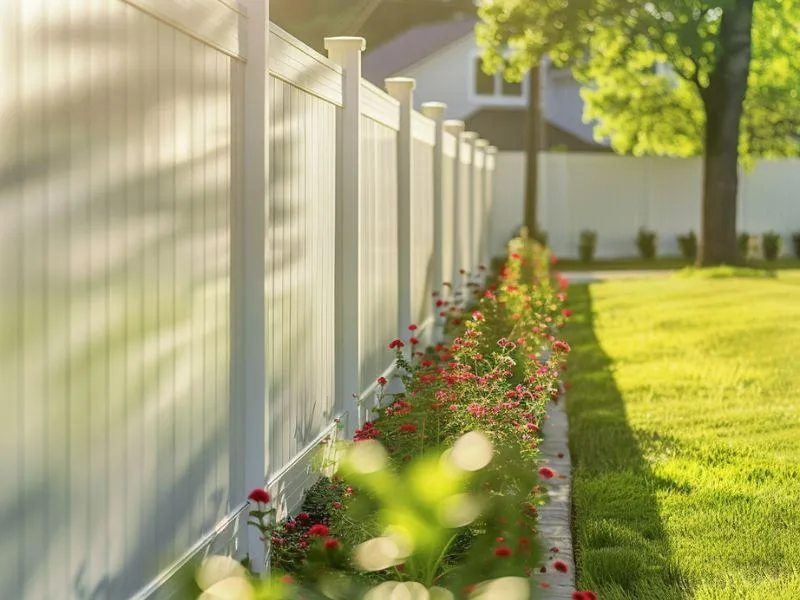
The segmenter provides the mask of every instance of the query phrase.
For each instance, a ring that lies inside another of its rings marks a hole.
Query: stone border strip
[[[547,413],[548,417],[543,426],[543,439],[541,450],[544,464],[555,471],[555,476],[545,484],[548,489],[549,503],[539,508],[539,535],[544,551],[544,561],[545,572],[537,574],[534,580],[537,587],[545,583],[545,590],[540,587],[535,596],[544,600],[570,600],[575,589],[575,564],[573,550],[571,524],[571,460],[568,444],[568,421],[566,411],[566,399],[563,392],[558,401],[549,404]],[[556,560],[567,564],[567,573],[558,572],[553,566]]]

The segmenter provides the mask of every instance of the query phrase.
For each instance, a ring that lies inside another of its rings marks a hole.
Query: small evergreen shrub
[[[793,250],[796,257],[800,259],[800,232],[796,232],[792,234],[792,238]]]
[[[762,235],[762,247],[764,258],[768,261],[775,261],[780,253],[781,245],[781,235],[774,231],[769,231]]]
[[[656,232],[642,227],[639,231],[637,237],[636,242],[639,253],[642,258],[646,260],[653,260],[656,256],[656,248],[657,236]]]
[[[581,261],[587,263],[593,260],[595,255],[597,242],[597,232],[592,230],[584,230],[580,232],[579,251],[579,256]]]
[[[696,235],[694,231],[691,231],[687,234],[678,236],[677,240],[681,254],[686,260],[694,260],[697,255],[698,244]]]
[[[737,239],[740,257],[743,259],[747,259],[749,255],[750,234],[746,232],[742,232],[738,234]]]

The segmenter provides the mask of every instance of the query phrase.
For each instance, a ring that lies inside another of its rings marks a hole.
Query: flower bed
[[[260,598],[304,598],[389,598],[398,586],[405,586],[404,598],[531,598],[531,576],[535,570],[564,568],[559,560],[545,566],[536,539],[537,508],[547,497],[541,480],[559,476],[546,466],[539,467],[540,430],[548,402],[559,395],[560,377],[569,346],[555,336],[570,314],[564,307],[566,283],[550,279],[548,251],[530,240],[516,239],[493,284],[483,291],[475,282],[467,286],[468,302],[436,301],[450,342],[421,350],[412,324],[408,339],[391,341],[404,391],[396,395],[385,392],[390,382],[379,379],[380,406],[371,420],[359,426],[353,441],[342,444],[333,476],[321,479],[307,494],[301,512],[290,520],[275,524],[264,490],[254,490],[251,524],[258,527],[270,551],[273,576],[256,586]]]

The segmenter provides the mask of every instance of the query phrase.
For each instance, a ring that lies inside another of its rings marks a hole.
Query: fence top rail
[[[363,78],[361,82],[362,88],[362,104],[361,109],[364,116],[371,119],[396,131],[400,130],[400,103],[384,91],[367,80]]]
[[[416,140],[420,141],[428,145],[433,146],[436,144],[436,123],[432,120],[418,112],[414,111],[412,114],[412,137]]]
[[[276,25],[270,22],[270,36],[269,71],[271,75],[309,93],[341,107],[343,103],[343,92],[342,88],[343,72],[341,67],[317,52]]]

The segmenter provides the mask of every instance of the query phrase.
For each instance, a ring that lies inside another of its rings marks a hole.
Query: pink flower
[[[394,339],[389,345],[389,349],[402,348],[403,348],[405,344],[399,339]]]
[[[547,467],[541,467],[538,472],[541,477],[545,479],[550,479],[554,477],[555,473],[551,468]]]
[[[331,505],[336,509],[341,509],[343,506],[342,502],[336,501]]]
[[[261,488],[254,488],[248,496],[248,499],[257,502],[266,504],[270,502],[271,498],[270,494],[265,490]]]

